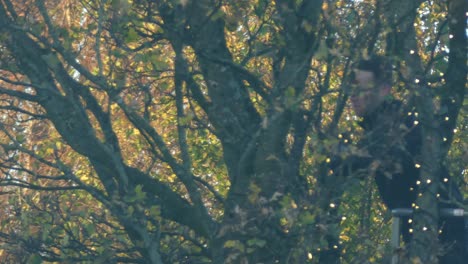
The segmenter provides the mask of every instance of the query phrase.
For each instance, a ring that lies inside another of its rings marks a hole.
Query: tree
[[[427,138],[437,139],[424,144],[423,169],[433,160],[445,158],[453,141],[466,136],[466,121],[460,120],[457,135],[453,133],[463,105],[466,85],[466,0],[439,1],[300,1],[126,0],[97,1],[79,0],[2,0],[0,5],[1,135],[2,202],[5,206],[1,234],[4,261],[135,263],[293,263],[342,261],[347,262],[377,261],[390,253],[385,245],[386,233],[378,229],[388,221],[374,193],[372,178],[362,176],[339,178],[330,175],[327,168],[330,157],[336,150],[345,131],[360,137],[351,113],[347,106],[352,61],[372,53],[385,54],[395,60],[399,96],[410,98],[422,116]],[[426,251],[416,244],[409,253],[413,259],[430,260],[436,251]],[[438,216],[432,195],[423,195],[420,207]],[[433,218],[415,218],[417,224],[434,226]],[[424,179],[435,180],[436,168],[425,170]],[[452,152],[455,164],[463,154],[455,145]],[[435,127],[430,125],[442,113],[447,120]],[[357,252],[364,243],[374,246],[360,256]],[[436,235],[417,232],[421,239],[429,241]],[[351,201],[363,201],[357,207]],[[441,136],[440,131],[451,131]]]

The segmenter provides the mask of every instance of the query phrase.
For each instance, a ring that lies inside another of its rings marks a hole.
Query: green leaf
[[[95,230],[95,225],[91,223],[87,223],[89,224],[84,225],[84,227],[88,234],[91,235],[94,233],[95,233],[96,229]]]
[[[218,11],[214,13],[211,17],[211,20],[215,21],[217,20],[225,17],[225,13],[220,9],[218,9]]]
[[[142,191],[143,185],[138,185],[135,188],[135,192],[137,202],[138,201],[144,200],[146,197],[146,193]]]
[[[328,48],[328,47],[325,40],[323,39],[322,39],[318,48],[314,55],[314,58],[317,60],[323,60],[327,58],[329,53]]]
[[[240,241],[236,240],[229,240],[224,243],[224,248],[231,248],[236,249],[240,251],[244,251],[245,247]]]
[[[266,245],[266,241],[261,239],[252,239],[247,241],[247,245],[251,247],[253,246],[257,247],[261,247],[260,248],[265,246]]]
[[[21,134],[17,135],[16,136],[16,141],[20,142],[18,143],[23,143],[25,139],[25,136]]]
[[[311,224],[314,223],[315,219],[315,218],[310,212],[306,212],[300,216],[300,222],[305,225]]]
[[[127,214],[131,216],[132,214],[133,216],[134,211],[134,207],[133,206],[129,206],[127,209]]]
[[[139,36],[137,32],[136,32],[134,28],[130,28],[127,33],[127,34],[125,38],[125,42],[128,43],[136,42],[139,38]]]
[[[30,264],[41,264],[42,262],[42,261],[41,257],[37,254],[32,254],[34,255],[31,255],[28,259],[27,263]]]

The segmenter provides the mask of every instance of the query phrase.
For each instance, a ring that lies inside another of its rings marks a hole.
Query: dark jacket
[[[417,120],[417,114],[409,111],[404,111],[402,104],[398,101],[393,100],[384,102],[377,110],[363,117],[360,126],[364,129],[365,133],[359,144],[359,148],[363,149],[367,151],[373,164],[370,169],[374,176],[382,199],[389,209],[400,208],[411,208],[417,196],[417,187],[416,183],[419,179],[419,159],[422,142],[421,135],[421,130]]]
[[[381,198],[389,209],[400,208],[412,208],[412,204],[416,201],[418,190],[416,182],[419,180],[422,139],[422,130],[418,121],[418,113],[405,110],[401,102],[394,100],[385,101],[375,112],[365,115],[360,123],[365,132],[364,136],[358,145],[369,153],[369,157],[367,163],[371,164],[368,169],[374,176]],[[444,264],[461,263],[466,263],[466,243],[464,233],[464,218],[441,219],[440,223],[442,232],[440,236],[441,243],[450,247],[446,255],[440,258],[440,263]],[[440,191],[440,201],[454,200],[458,202],[463,202],[462,195],[455,184],[451,180],[447,169],[442,164],[439,176],[441,186]],[[402,220],[402,235],[405,242],[409,242],[411,235],[408,231],[411,226],[406,218]],[[438,208],[457,208],[456,203],[439,203]]]

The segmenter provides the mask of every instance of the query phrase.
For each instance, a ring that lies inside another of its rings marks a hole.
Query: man
[[[363,137],[358,144],[362,158],[358,158],[355,168],[362,168],[364,163],[369,174],[374,176],[381,198],[389,209],[400,208],[412,208],[417,197],[420,161],[418,161],[421,151],[422,142],[421,131],[417,118],[418,114],[413,111],[408,111],[401,102],[393,98],[391,94],[392,66],[383,57],[375,56],[369,59],[360,61],[355,67],[353,86],[351,97],[351,103],[356,115],[362,119],[359,124],[364,130]],[[464,245],[464,223],[462,218],[444,220],[441,224],[442,233],[440,237],[441,242],[448,247],[446,255],[439,258],[442,264],[466,263]],[[441,183],[446,185],[441,190],[441,198],[446,200],[455,199],[461,203],[462,197],[456,187],[449,179],[447,170],[443,167],[441,171]],[[411,238],[409,219],[403,219],[402,234],[404,240],[407,244]],[[440,203],[438,208],[452,208],[457,206],[447,203]]]
[[[382,57],[373,57],[373,58],[359,62],[354,71],[354,85],[351,97],[351,103],[355,112],[361,119],[359,125],[364,129],[365,133],[358,145],[367,154],[372,164],[371,171],[375,177],[381,197],[390,209],[399,208],[411,208],[416,198],[416,183],[419,177],[418,164],[416,160],[419,155],[422,143],[416,114],[405,110],[401,102],[391,97],[391,69]],[[404,233],[404,238],[408,235]]]

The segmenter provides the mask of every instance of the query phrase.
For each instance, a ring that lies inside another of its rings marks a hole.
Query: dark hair
[[[367,59],[363,59],[357,63],[355,68],[360,70],[369,71],[373,73],[375,77],[378,81],[382,81],[391,84],[392,82],[392,66],[388,58],[378,55],[373,55]]]

